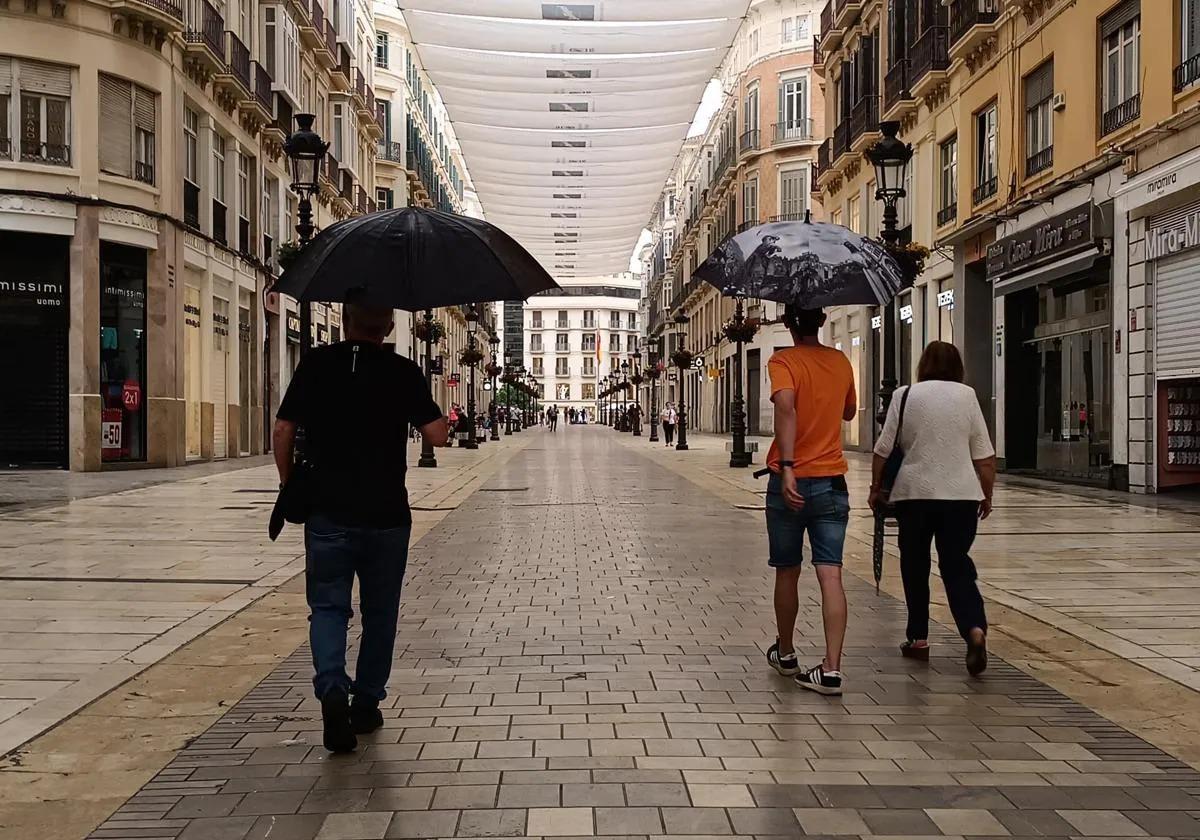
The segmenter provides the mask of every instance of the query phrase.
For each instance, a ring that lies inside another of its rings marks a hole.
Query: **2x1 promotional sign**
[[[122,392],[122,400],[125,410],[131,412],[135,412],[140,410],[142,402],[142,391],[139,383],[133,380],[128,380],[124,382]]]

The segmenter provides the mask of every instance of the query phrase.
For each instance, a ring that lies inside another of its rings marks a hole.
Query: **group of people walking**
[[[849,610],[842,579],[843,550],[851,506],[845,477],[848,467],[841,444],[841,424],[857,417],[857,395],[850,361],[841,351],[821,344],[817,336],[826,319],[822,311],[788,307],[783,315],[794,345],[776,352],[768,363],[776,433],[767,460],[770,473],[765,504],[770,566],[775,569],[774,598],[778,635],[766,654],[770,666],[804,688],[828,695],[841,695],[844,681],[841,662]],[[966,669],[976,676],[987,667],[987,621],[970,553],[979,520],[991,515],[996,457],[975,391],[965,384],[962,357],[953,345],[936,340],[926,348],[918,366],[916,383],[896,391],[874,451],[869,507],[878,514],[893,511],[898,521],[901,572],[909,618],[899,654],[922,661],[929,658],[929,581],[932,546],[936,545],[940,571],[959,633],[966,643]],[[820,662],[804,668],[794,649],[794,631],[799,605],[798,587],[806,538],[821,595],[826,654]]]

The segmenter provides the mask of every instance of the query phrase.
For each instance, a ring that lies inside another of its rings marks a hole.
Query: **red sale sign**
[[[140,384],[135,381],[129,380],[124,383],[122,394],[123,405],[126,411],[134,412],[140,410],[142,399]]]

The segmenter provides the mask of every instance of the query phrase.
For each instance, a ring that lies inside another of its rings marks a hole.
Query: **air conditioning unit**
[[[1055,92],[1051,99],[1051,106],[1054,111],[1061,111],[1065,109],[1066,105],[1065,93],[1061,92]]]

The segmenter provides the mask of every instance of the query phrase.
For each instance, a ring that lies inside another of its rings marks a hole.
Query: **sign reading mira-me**
[[[1147,229],[1145,241],[1146,260],[1151,261],[1184,251],[1200,247],[1200,206],[1194,205],[1181,214],[1173,213],[1165,220]]]

